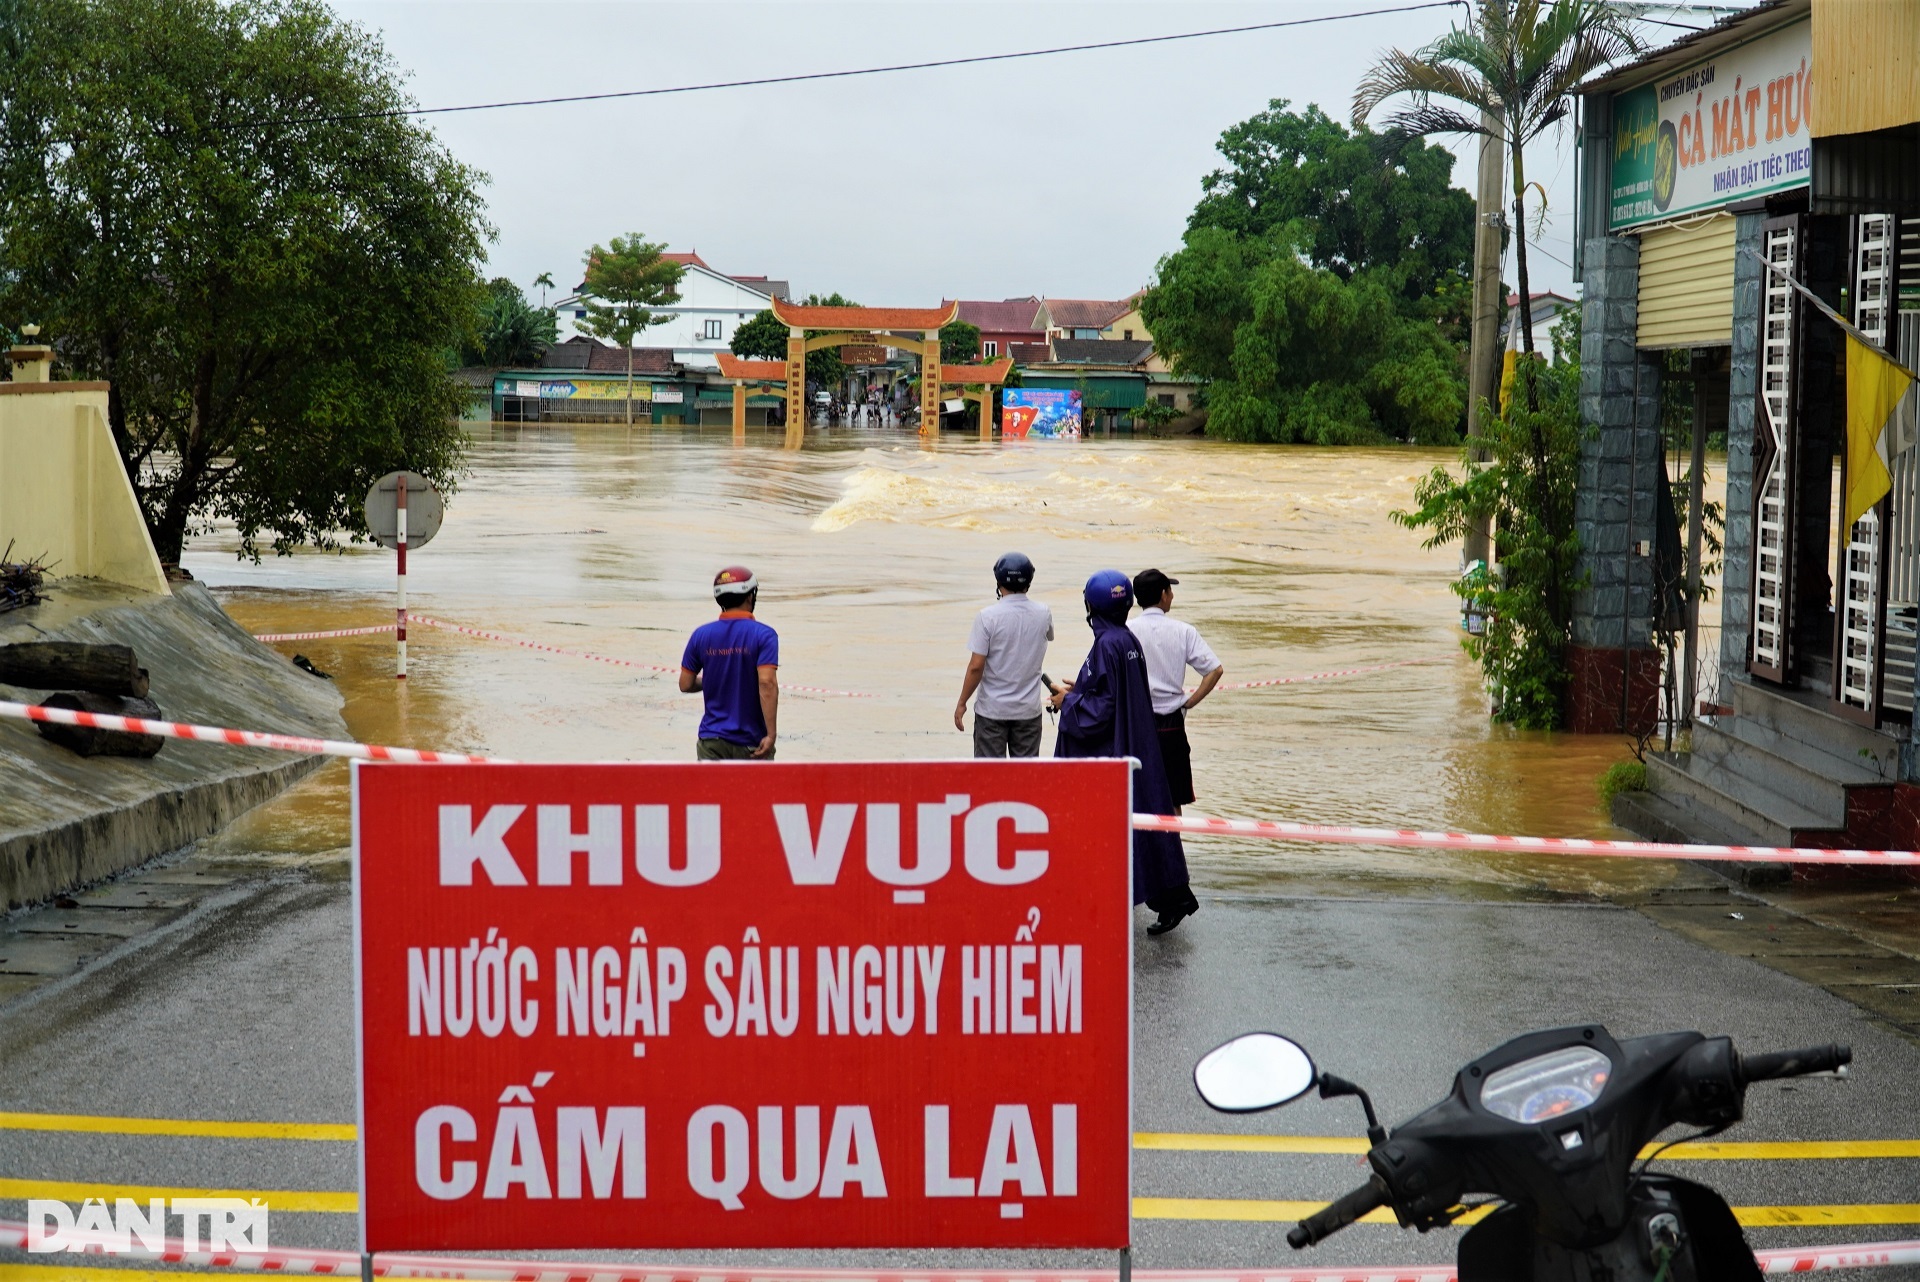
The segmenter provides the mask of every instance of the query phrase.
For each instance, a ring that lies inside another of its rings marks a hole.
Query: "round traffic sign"
[[[407,471],[396,471],[380,479],[368,492],[365,504],[366,521],[372,537],[384,547],[398,548],[398,502],[401,483],[405,482],[407,507],[407,544],[410,549],[427,544],[440,529],[444,516],[444,501],[426,477]]]

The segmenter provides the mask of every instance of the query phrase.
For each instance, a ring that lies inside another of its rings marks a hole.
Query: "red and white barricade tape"
[[[0,701],[0,717],[84,727],[134,734],[304,754],[394,762],[448,764],[503,763],[508,759],[472,754],[439,752],[188,724]]]
[[[538,651],[663,674],[678,673],[678,668],[605,656],[585,651],[533,642],[409,612],[408,622]],[[1309,674],[1244,682],[1223,683],[1217,689],[1224,691],[1274,687],[1319,681],[1442,661],[1452,655],[1432,655],[1414,659]],[[256,635],[256,639],[263,642],[284,642],[394,633],[397,623],[369,627],[321,631]],[[781,690],[853,698],[873,698],[871,694],[814,686],[782,683]]]
[[[604,656],[589,652],[531,642],[501,634],[450,623],[427,616],[409,613],[409,620],[433,627],[540,651],[614,665],[636,668],[662,674],[678,674],[679,668]],[[779,689],[790,692],[819,694],[853,698],[872,698],[869,694],[808,685],[781,683]]]
[[[1295,676],[1234,683],[1221,683],[1219,690],[1239,690],[1281,686],[1383,671],[1422,664],[1438,662],[1454,656],[1450,654],[1427,656],[1408,660]]]
[[[1356,827],[1290,822],[1134,814],[1133,827],[1138,830],[1172,832],[1188,835],[1241,836],[1287,841],[1565,855],[1696,860],[1892,866],[1920,867],[1920,851],[1729,846],[1567,838],[1556,838]]]
[[[1920,851],[1702,845],[1572,838],[1552,838],[1361,827],[1136,813],[1132,817],[1133,829],[1205,836],[1243,836],[1287,841],[1588,856],[1904,867],[1920,866]],[[508,763],[510,759],[474,754],[448,753],[143,719],[0,701],[0,717],[89,727],[112,731],[314,755],[415,763]]]
[[[396,632],[397,622],[368,627],[307,632],[256,635],[255,639],[262,642],[281,642],[361,636]]]
[[[379,1253],[373,1258],[375,1276],[420,1279],[467,1279],[473,1282],[810,1282],[1103,1282],[1116,1274],[1106,1269],[907,1269],[787,1268],[746,1265],[663,1265],[462,1258]],[[191,1250],[179,1239],[169,1239],[162,1250],[135,1246],[110,1252],[115,1258],[263,1272],[357,1277],[362,1268],[359,1254],[345,1250],[280,1248],[252,1251]],[[1132,1276],[1154,1282],[1457,1282],[1452,1264],[1206,1270],[1135,1269]],[[1920,1264],[1920,1240],[1761,1250],[1755,1255],[1764,1273],[1780,1274]],[[24,1250],[28,1227],[22,1222],[0,1221],[0,1248]],[[98,1246],[88,1246],[84,1253],[109,1254]]]
[[[407,615],[408,622],[541,652],[661,674],[678,674],[679,668],[602,655],[591,652],[529,641],[507,635],[457,624],[409,611]],[[256,639],[266,643],[391,633],[396,630],[397,623],[373,627],[317,632],[258,635]],[[780,687],[784,691],[854,698],[872,698],[870,694],[815,686],[782,683]]]

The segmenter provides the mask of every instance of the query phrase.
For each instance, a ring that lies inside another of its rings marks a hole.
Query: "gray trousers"
[[[973,728],[973,755],[977,758],[1031,758],[1039,756],[1041,741],[1041,716],[1037,714],[1029,720],[1000,720],[975,714]]]

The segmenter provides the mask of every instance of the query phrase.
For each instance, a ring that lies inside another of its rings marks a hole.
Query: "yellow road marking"
[[[1256,1152],[1318,1154],[1365,1154],[1371,1146],[1365,1138],[1265,1135],[1223,1134],[1135,1133],[1132,1146],[1137,1150]]]
[[[1297,1221],[1322,1209],[1327,1204],[1314,1201],[1134,1197],[1131,1210],[1135,1219],[1282,1222]],[[1845,1204],[1821,1206],[1757,1206],[1733,1208],[1737,1219],[1744,1226],[1830,1226],[1897,1225],[1920,1223],[1920,1204]],[[1368,1214],[1362,1222],[1395,1224],[1393,1213],[1383,1209]],[[1458,1223],[1471,1224],[1489,1211],[1477,1210],[1461,1217]]]
[[[194,1138],[354,1142],[358,1128],[349,1123],[260,1122],[204,1119],[175,1119],[0,1111],[0,1130],[168,1136]],[[1920,1158],[1920,1140],[1843,1140],[1682,1143],[1666,1150],[1662,1160],[1807,1160]],[[1135,1150],[1361,1155],[1370,1147],[1364,1138],[1354,1137],[1141,1132],[1133,1136]],[[1641,1155],[1651,1154],[1656,1146],[1650,1144]]]
[[[1920,1140],[1855,1141],[1686,1142],[1666,1149],[1661,1160],[1780,1160],[1920,1158]],[[1365,1154],[1370,1146],[1364,1138],[1200,1133],[1138,1133],[1133,1137],[1135,1150],[1253,1152],[1309,1154]],[[1660,1147],[1650,1143],[1640,1156],[1649,1156]]]
[[[154,1198],[214,1198],[261,1199],[273,1212],[357,1213],[357,1194],[350,1192],[291,1190],[261,1191],[124,1185],[112,1183],[0,1178],[0,1199],[41,1198],[80,1203],[89,1198],[112,1200],[123,1197],[143,1201]]]
[[[0,1178],[0,1199],[50,1198],[77,1204],[87,1198],[219,1198],[261,1199],[272,1211],[351,1214],[358,1212],[356,1193],[291,1190],[267,1191],[220,1190]],[[1137,1197],[1132,1200],[1132,1215],[1138,1219],[1283,1222],[1297,1221],[1324,1208],[1319,1201]],[[1745,1226],[1896,1225],[1920,1223],[1920,1204],[1843,1204],[1829,1205],[1736,1207],[1735,1215]],[[1366,1217],[1366,1223],[1394,1223],[1392,1212],[1381,1209]],[[1472,1223],[1484,1210],[1462,1217],[1461,1223]]]
[[[15,1112],[0,1112],[0,1130],[13,1130],[154,1135],[209,1138],[329,1141],[352,1141],[357,1137],[354,1124],[278,1122],[252,1122]]]

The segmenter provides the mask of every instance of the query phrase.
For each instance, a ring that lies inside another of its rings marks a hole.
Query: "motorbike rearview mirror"
[[[1203,1101],[1215,1110],[1225,1112],[1255,1112],[1286,1104],[1310,1091],[1319,1077],[1308,1053],[1295,1042],[1276,1034],[1263,1032],[1243,1035],[1219,1046],[1200,1059],[1194,1071],[1195,1086]]]

